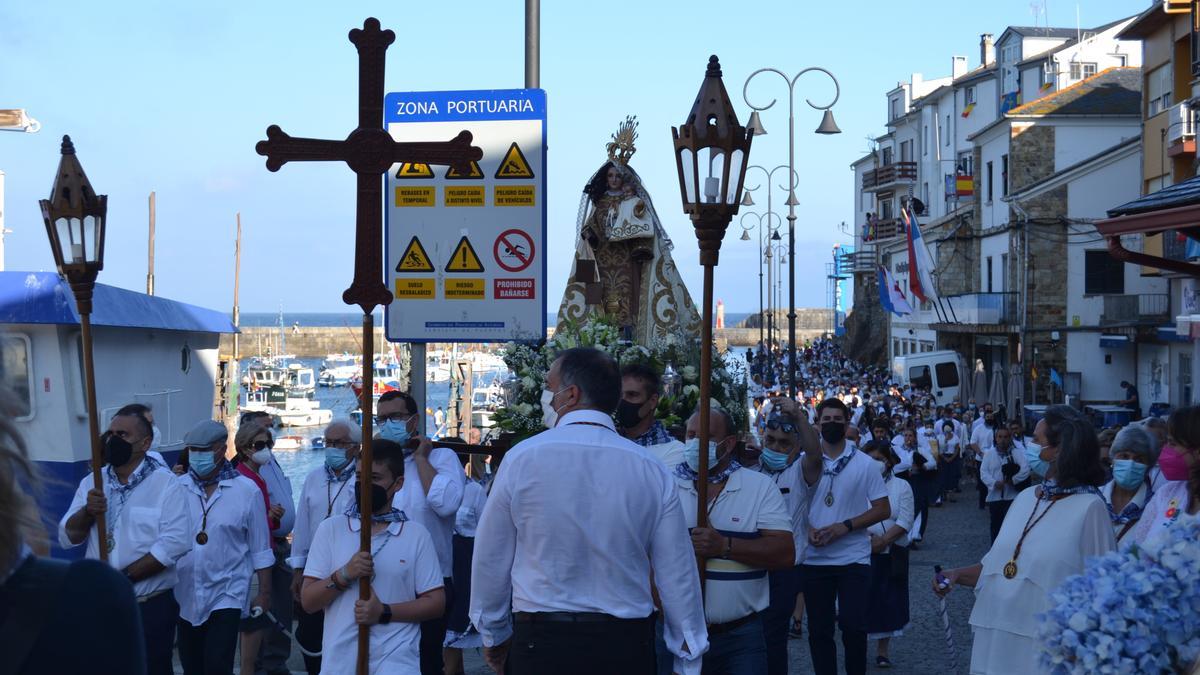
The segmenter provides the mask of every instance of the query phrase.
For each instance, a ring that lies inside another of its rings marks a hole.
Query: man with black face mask
[[[348,665],[356,661],[358,625],[372,626],[368,670],[374,673],[419,673],[420,623],[444,614],[445,597],[441,567],[429,531],[391,505],[404,482],[405,453],[402,445],[383,439],[374,440],[371,466],[359,468],[371,474],[371,553],[359,551],[360,533],[364,520],[359,511],[359,482],[355,481],[355,497],[344,513],[332,516],[319,525],[307,555],[300,601],[305,612],[324,612],[322,663]],[[365,577],[371,579],[371,594],[369,600],[358,599],[358,580]]]
[[[616,421],[622,436],[646,448],[671,469],[684,460],[683,452],[684,444],[670,435],[663,424],[654,415],[660,400],[661,380],[659,373],[649,366],[641,364],[630,364],[621,370],[621,397],[616,410]]]
[[[102,472],[105,484],[100,492],[92,488],[93,479],[90,473],[81,480],[72,502],[59,524],[59,543],[64,549],[78,546],[87,540],[86,558],[99,558],[96,516],[104,514],[108,562],[132,581],[142,620],[148,674],[172,674],[172,652],[179,609],[172,592],[177,580],[176,571],[158,545],[163,532],[172,528],[182,531],[183,523],[163,522],[162,511],[175,477],[161,462],[147,455],[153,436],[152,424],[138,411],[123,409],[113,417],[103,438],[105,467]]]

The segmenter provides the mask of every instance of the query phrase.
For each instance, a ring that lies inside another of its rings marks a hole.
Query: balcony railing
[[[1169,109],[1167,134],[1168,138],[1168,155],[1173,157],[1188,154],[1196,154],[1196,136],[1197,114],[1188,103],[1179,103]]]
[[[877,219],[867,224],[864,230],[864,235],[861,239],[865,242],[880,242],[887,241],[906,234],[904,227],[903,221],[893,218],[891,219]]]
[[[1170,302],[1168,294],[1138,294],[1134,295],[1103,295],[1104,306],[1100,321],[1101,325],[1160,325],[1170,321]]]
[[[886,187],[901,184],[907,185],[916,181],[917,177],[917,166],[915,162],[907,161],[901,161],[873,169],[865,173],[862,180],[862,190],[867,191],[876,191]]]
[[[942,297],[943,302],[948,306],[947,317],[952,323],[979,325],[1015,325],[1019,323],[1018,314],[1018,297],[1016,292],[1002,292],[1000,293],[975,293]]]
[[[860,273],[873,272],[875,268],[874,264],[875,257],[873,251],[857,251],[852,253],[843,254],[839,262],[841,268],[839,273]]]

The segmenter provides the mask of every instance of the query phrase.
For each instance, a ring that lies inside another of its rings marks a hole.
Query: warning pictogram
[[[513,142],[501,162],[495,174],[495,179],[526,179],[533,178],[534,174],[529,164],[517,143]]]
[[[463,236],[458,243],[453,252],[445,268],[445,272],[461,272],[476,273],[483,272],[484,268],[481,261],[473,247],[466,236]]]
[[[529,267],[534,257],[534,244],[531,236],[522,230],[516,229],[510,229],[500,234],[494,244],[494,257],[499,266],[509,272],[519,272]]]
[[[444,178],[454,180],[462,180],[483,179],[484,176],[477,161],[471,161],[469,171],[465,173],[458,171],[455,166],[450,166],[445,173]]]
[[[424,273],[433,272],[434,268],[427,253],[417,237],[413,236],[403,254],[397,266],[395,271],[399,273]]]
[[[396,173],[396,179],[424,179],[433,178],[433,173],[428,164],[420,163],[405,163],[400,166]]]

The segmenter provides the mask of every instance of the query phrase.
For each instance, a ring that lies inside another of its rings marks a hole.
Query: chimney
[[[952,56],[952,79],[958,79],[967,73],[968,69],[967,57],[963,56]]]
[[[989,33],[981,35],[980,46],[980,51],[981,65],[985,67],[995,61],[995,50],[993,42],[993,35]]]

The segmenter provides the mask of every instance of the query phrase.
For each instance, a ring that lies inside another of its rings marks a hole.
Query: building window
[[[898,98],[893,98],[889,100],[889,119],[894,120],[900,117],[900,102]]]
[[[1146,84],[1147,118],[1156,115],[1171,107],[1173,85],[1170,64],[1168,63],[1153,70],[1147,75]]]
[[[883,166],[890,166],[893,162],[893,148],[889,147],[884,147],[882,150],[882,162]]]
[[[1097,70],[1097,63],[1074,62],[1070,62],[1070,76],[1072,80],[1078,80],[1087,78],[1096,74]]]
[[[1089,295],[1108,294],[1124,294],[1124,264],[1114,258],[1105,250],[1085,251],[1085,294]]]
[[[900,162],[911,162],[913,159],[913,140],[902,141],[900,145]]]
[[[993,177],[994,179],[993,162],[986,162],[986,203],[990,204],[993,200]]]
[[[1002,156],[1002,196],[1007,196],[1009,192],[1008,178],[1009,172],[1009,158],[1007,154]]]
[[[893,217],[893,203],[891,197],[880,200],[879,207],[881,220],[891,220]]]
[[[967,86],[964,91],[964,106],[971,105],[976,103],[976,90],[975,86]]]
[[[1002,254],[1001,257],[1000,282],[999,284],[1000,292],[1007,292],[1008,264],[1009,254]]]
[[[966,176],[974,176],[974,155],[972,151],[967,151],[958,154],[956,167],[958,174]]]
[[[1127,56],[1123,54],[1114,54],[1113,56],[1117,63],[1117,67],[1127,67]]]
[[[16,420],[27,420],[32,418],[33,405],[32,396],[32,375],[29,337],[24,335],[12,334],[2,334],[0,338],[0,387],[6,388],[12,395],[11,402],[12,408],[11,413]]]
[[[929,152],[929,126],[924,124],[923,129],[922,142],[923,154],[924,156],[928,156]]]
[[[945,119],[945,124],[943,128],[943,132],[941,134],[943,138],[944,146],[949,147],[951,138],[950,137],[950,116],[946,114]]]
[[[988,294],[993,292],[993,257],[989,255],[986,259],[986,285]]]

